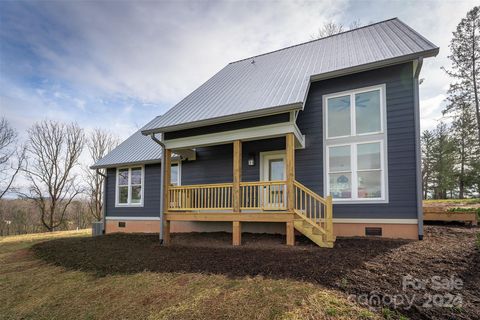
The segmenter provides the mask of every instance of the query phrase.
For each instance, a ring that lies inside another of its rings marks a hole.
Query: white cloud
[[[436,96],[420,101],[421,126],[421,130],[432,129],[437,125],[440,120],[445,120],[442,115],[442,111],[444,107],[444,104],[446,96],[445,94],[439,94]]]
[[[32,28],[38,27],[34,12],[22,14],[32,15],[29,24],[16,26],[34,50],[46,63],[42,71],[48,76],[54,76],[102,94],[120,94],[135,97],[150,103],[167,102],[171,106],[231,61],[307,40],[310,34],[324,21],[334,18],[344,6],[344,1],[330,1],[321,3],[305,2],[268,2],[256,3],[250,2],[200,3],[134,2],[99,3],[83,2],[55,3],[44,8],[55,21],[54,27],[61,29],[30,33]]]

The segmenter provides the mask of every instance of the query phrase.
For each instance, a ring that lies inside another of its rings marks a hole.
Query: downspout
[[[164,215],[164,175],[165,153],[165,147],[164,143],[157,138],[153,132],[152,134],[150,134],[151,139],[161,146],[162,150],[161,157],[161,168],[160,185],[161,183],[160,190],[160,209],[159,211],[160,223],[159,238],[160,244],[163,244],[163,231],[164,223],[163,219]]]
[[[104,178],[103,185],[103,190],[102,203],[103,201],[102,210],[102,214],[103,226],[102,234],[105,234],[106,232],[106,208],[107,204],[106,200],[107,188],[107,175],[103,174],[100,170],[101,169],[96,169],[96,173]]]
[[[417,210],[418,234],[419,240],[423,240],[423,196],[422,187],[423,189],[421,166],[421,149],[420,126],[420,116],[419,93],[419,76],[423,63],[423,58],[419,57],[417,61],[417,66],[414,72],[414,82],[413,86],[414,96],[414,109],[415,131],[415,140],[416,162],[416,176]]]

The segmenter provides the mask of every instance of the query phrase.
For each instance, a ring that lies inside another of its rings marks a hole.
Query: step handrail
[[[325,199],[299,182],[295,180],[294,183],[294,196],[295,194],[294,209],[296,214],[305,221],[315,227],[325,235],[325,241],[329,242],[333,242],[335,238],[333,235],[333,207],[332,198],[329,194]],[[303,197],[301,192],[304,192]],[[317,201],[318,205],[314,202]],[[308,201],[306,200],[308,195]]]
[[[302,184],[296,180],[294,181],[294,185],[300,189],[301,189],[310,195],[317,200],[321,202],[326,205],[327,205],[327,199],[324,198],[319,195],[318,194]]]

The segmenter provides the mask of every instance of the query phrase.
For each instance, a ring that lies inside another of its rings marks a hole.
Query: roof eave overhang
[[[439,52],[439,48],[437,46],[436,48],[429,50],[402,56],[393,58],[360,65],[319,74],[310,76],[310,81],[312,82],[319,81],[327,79],[341,76],[370,70],[389,66],[403,63],[415,60],[419,58],[425,58],[432,57],[436,56]]]
[[[276,114],[297,110],[301,110],[303,105],[303,101],[298,102],[286,105],[270,107],[264,109],[245,112],[231,115],[207,119],[198,121],[163,127],[145,130],[141,131],[143,135],[147,135],[159,133],[175,131],[189,129],[211,125],[236,121],[262,116],[266,116]]]
[[[135,161],[119,163],[117,163],[94,165],[90,166],[89,168],[93,170],[98,169],[102,169],[115,168],[119,167],[137,165],[150,164],[161,163],[160,159],[152,159],[154,160]]]
[[[130,166],[137,165],[156,164],[161,163],[161,159],[153,159],[149,160],[145,160],[126,162],[117,163],[103,164],[97,165],[95,164],[89,167],[90,169],[94,170],[99,169],[103,169],[114,168]],[[179,155],[175,154],[171,157],[172,161],[176,161],[180,159],[181,158]]]

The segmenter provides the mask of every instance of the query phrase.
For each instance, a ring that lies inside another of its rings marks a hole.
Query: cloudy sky
[[[356,19],[365,24],[398,17],[441,48],[439,56],[425,61],[421,77],[425,79],[421,87],[422,128],[431,128],[441,116],[442,106],[449,80],[439,67],[449,65],[447,58],[451,33],[460,20],[473,5],[474,1],[337,1],[269,1],[249,2],[229,1],[222,2],[210,1],[172,2],[158,1],[58,1],[0,2],[0,112],[22,133],[35,121],[47,118],[77,122],[88,130],[95,127],[109,128],[122,138],[127,137],[155,116],[163,113],[229,62],[306,41],[328,20],[348,25]]]

